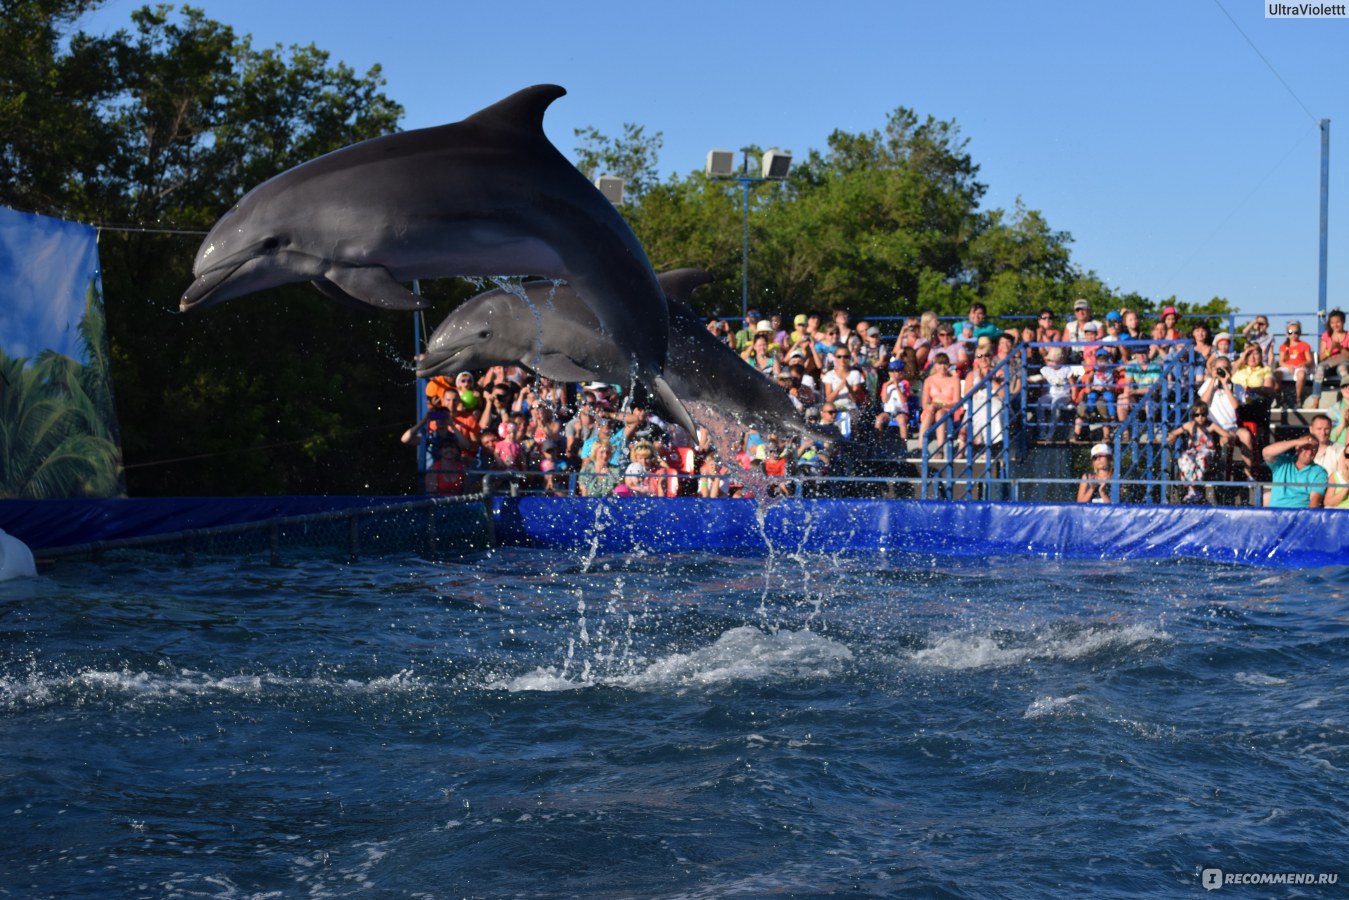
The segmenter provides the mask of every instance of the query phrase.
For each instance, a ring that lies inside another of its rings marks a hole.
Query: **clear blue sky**
[[[662,174],[699,170],[710,147],[779,146],[799,156],[824,145],[831,130],[877,130],[897,105],[958,122],[989,189],[984,206],[1010,208],[1018,198],[1074,237],[1073,258],[1117,289],[1194,303],[1222,295],[1243,311],[1313,311],[1316,307],[1320,143],[1315,120],[1331,119],[1330,307],[1349,303],[1349,92],[1349,20],[1267,20],[1257,0],[1142,0],[1107,5],[1070,0],[959,2],[714,3],[690,0],[662,4],[600,0],[449,0],[437,4],[418,0],[198,0],[208,15],[252,36],[255,46],[315,44],[361,72],[378,62],[410,129],[456,120],[528,84],[554,81],[570,92],[551,107],[544,126],[557,147],[572,156],[577,127],[592,126],[613,136],[629,121],[663,133]],[[124,26],[139,2],[112,0],[80,24],[96,33]],[[1244,31],[1289,87],[1273,74],[1240,31]]]

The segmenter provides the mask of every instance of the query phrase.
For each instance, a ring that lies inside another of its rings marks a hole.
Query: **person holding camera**
[[[500,425],[510,418],[514,397],[514,390],[509,382],[494,384],[482,394],[482,407],[479,417],[479,425],[481,432],[499,434]]]
[[[1199,388],[1199,398],[1207,408],[1210,421],[1220,429],[1243,450],[1243,464],[1248,478],[1254,461],[1254,439],[1251,431],[1239,423],[1237,411],[1240,404],[1232,380],[1232,364],[1230,360],[1213,355],[1206,366],[1207,376]]]

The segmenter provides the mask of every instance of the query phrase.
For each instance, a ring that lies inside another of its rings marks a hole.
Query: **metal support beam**
[[[1318,316],[1323,326],[1327,310],[1328,246],[1328,204],[1329,160],[1329,137],[1330,119],[1321,119],[1320,123],[1321,139],[1320,196],[1319,257],[1318,302]]]

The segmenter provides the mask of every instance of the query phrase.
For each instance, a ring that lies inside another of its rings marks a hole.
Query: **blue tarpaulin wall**
[[[316,497],[162,498],[82,500],[0,501],[0,528],[23,541],[34,551],[263,521],[271,519],[374,506],[407,501],[408,497]]]
[[[496,538],[500,544],[548,547],[570,552],[595,546],[599,551],[706,552],[747,555],[804,550],[832,553],[914,552],[958,556],[1050,556],[1074,558],[1141,559],[1185,558],[1296,569],[1349,564],[1349,512],[1334,510],[1286,510],[1231,508],[857,500],[783,500],[763,508],[754,500],[500,497],[494,499]],[[38,550],[407,501],[406,497],[246,497],[23,501],[0,501],[0,527]]]
[[[754,500],[523,498],[496,498],[496,537],[501,544],[570,548],[596,547],[605,553],[641,549],[659,552],[709,551],[736,554],[807,550],[832,553],[914,552],[961,556],[1056,556],[1074,558],[1139,559],[1189,558],[1231,563],[1298,568],[1349,564],[1349,512],[1334,510],[1288,510],[1237,508],[856,500],[783,500],[761,509]]]

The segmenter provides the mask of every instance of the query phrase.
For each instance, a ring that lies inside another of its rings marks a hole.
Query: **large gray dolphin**
[[[212,229],[197,253],[194,276],[179,305],[184,312],[285,283],[310,281],[331,298],[389,309],[416,309],[425,304],[400,283],[414,279],[454,276],[535,275],[566,281],[577,290],[626,361],[621,384],[636,380],[661,401],[674,420],[692,430],[692,421],[662,376],[668,338],[668,312],[646,254],[622,216],[548,140],[541,127],[545,110],[566,91],[557,85],[538,85],[523,90],[457,123],[385,136],[340,149],[277,175],[248,192]]]
[[[528,282],[519,290],[497,289],[474,296],[457,307],[433,332],[417,372],[424,377],[502,365],[520,364],[544,376],[563,382],[593,381],[620,382],[627,370],[624,352],[601,331],[595,315],[571,287],[550,282]],[[668,302],[670,329],[665,375],[680,400],[701,402],[744,424],[791,433],[805,433],[807,427],[786,391],[758,372],[723,342],[716,339],[687,304],[691,291],[713,279],[701,269],[681,269],[661,274],[658,279]],[[668,411],[658,398],[653,406],[664,416]]]

